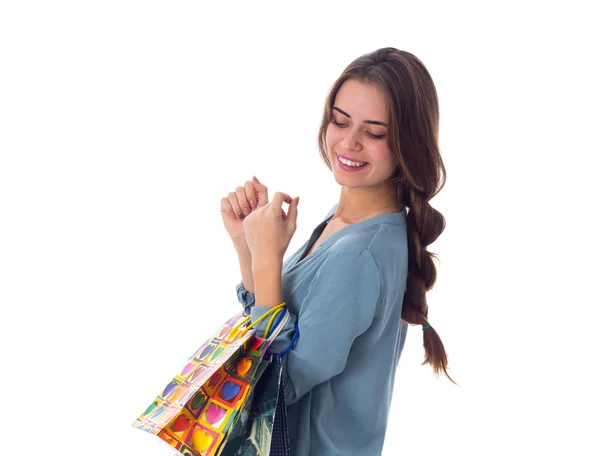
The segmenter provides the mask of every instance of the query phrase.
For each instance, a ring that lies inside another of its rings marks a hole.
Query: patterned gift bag
[[[290,456],[291,452],[288,431],[286,407],[282,374],[281,360],[297,340],[298,333],[297,326],[293,341],[283,354],[265,356],[261,361],[261,370],[255,378],[256,385],[251,399],[245,403],[244,408],[222,446],[219,456]],[[283,327],[284,323],[279,328]]]
[[[131,425],[155,435],[185,456],[212,456],[216,454],[244,404],[248,401],[252,388],[254,379],[261,366],[261,361],[267,352],[270,340],[256,337],[256,331],[248,324],[249,318],[239,313],[228,321],[188,359],[186,364],[168,384],[144,412]],[[270,325],[279,313],[285,310],[284,303],[272,309],[260,319],[271,316]]]

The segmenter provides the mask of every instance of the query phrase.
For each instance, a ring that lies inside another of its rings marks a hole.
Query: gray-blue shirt
[[[385,436],[397,365],[405,342],[408,324],[400,319],[408,271],[408,257],[406,211],[382,214],[342,228],[331,235],[306,258],[299,260],[318,237],[337,208],[337,202],[303,246],[283,262],[282,277],[282,294],[290,313],[290,319],[269,350],[279,354],[291,343],[296,321],[299,329],[298,340],[282,361],[292,456],[364,455],[369,456],[381,455]],[[247,291],[241,281],[237,286],[238,299],[254,322],[270,308],[255,305],[255,295]],[[257,334],[263,337],[268,318],[257,324]]]

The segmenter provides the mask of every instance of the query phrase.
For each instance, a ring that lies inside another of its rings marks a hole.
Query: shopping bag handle
[[[290,317],[289,312],[285,309],[281,309],[280,313],[281,312],[284,312],[283,318],[275,328],[272,334],[267,337],[267,339],[270,343],[274,341],[281,331],[286,324]],[[277,312],[272,315],[275,316],[277,315]],[[265,332],[266,335],[269,332]]]
[[[282,309],[283,310],[286,304],[285,301],[273,307],[255,321],[250,323],[249,325],[244,328],[244,331],[247,331],[255,325],[267,317],[275,312],[279,313]],[[251,316],[247,316],[235,325],[232,329],[232,331],[236,330],[243,325],[248,322],[251,318]]]
[[[284,308],[277,311],[273,313],[269,321],[265,330],[264,335],[268,338],[273,328],[273,324],[276,328],[281,322],[281,321],[287,312],[287,307],[284,307]]]

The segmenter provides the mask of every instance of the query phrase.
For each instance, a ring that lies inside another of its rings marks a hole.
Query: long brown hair
[[[428,203],[445,186],[446,172],[438,147],[439,109],[437,92],[431,76],[422,62],[414,54],[389,47],[385,47],[361,56],[348,65],[332,86],[328,94],[318,135],[318,145],[321,156],[331,171],[332,167],[328,157],[326,142],[326,130],[332,119],[332,108],[338,90],[346,80],[351,79],[377,87],[385,98],[388,112],[388,146],[397,159],[397,168],[389,179],[395,188],[397,201],[407,207],[407,219],[409,260],[407,284],[401,315],[402,320],[413,325],[428,325],[428,307],[425,294],[435,285],[437,273],[432,257],[439,258],[435,254],[427,251],[426,247],[435,241],[445,228],[445,217]],[[433,327],[429,326],[423,330],[423,343],[425,351],[425,359],[421,365],[430,364],[437,377],[443,370],[448,379],[455,384],[446,371],[448,362],[443,343]]]

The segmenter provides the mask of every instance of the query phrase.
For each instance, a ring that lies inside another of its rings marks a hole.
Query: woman
[[[445,229],[445,218],[427,203],[445,184],[445,169],[437,146],[439,114],[436,87],[422,62],[410,53],[392,48],[383,48],[355,59],[343,72],[329,91],[318,136],[319,152],[341,188],[340,197],[306,243],[284,262],[283,256],[295,231],[299,200],[279,191],[269,203],[267,187],[254,178],[221,199],[222,218],[239,256],[242,278],[236,294],[254,321],[273,306],[285,301],[291,317],[270,348],[273,353],[287,352],[283,362],[290,439],[293,455],[380,455],[383,446],[397,363],[404,345],[408,324],[423,325],[425,363],[431,364],[436,375],[446,370],[447,360],[443,344],[427,319],[428,311],[425,294],[436,282],[436,269],[427,248]],[[257,325],[258,335],[264,335],[266,320]],[[287,215],[281,206],[284,201],[290,205]],[[291,342],[296,330],[299,334],[296,343]]]

